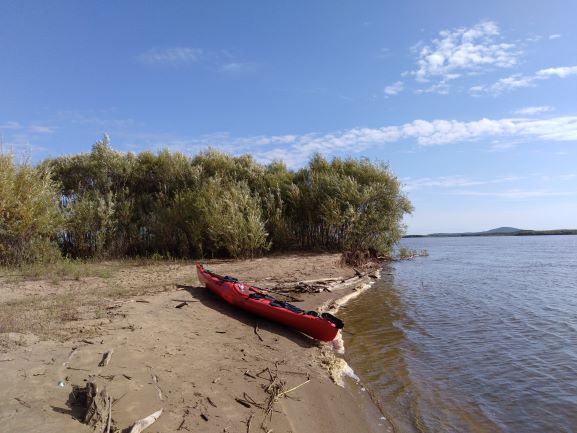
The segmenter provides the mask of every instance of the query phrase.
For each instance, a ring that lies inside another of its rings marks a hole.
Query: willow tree
[[[28,162],[16,163],[11,155],[0,154],[0,265],[14,265],[36,261],[51,261],[57,259],[60,255],[55,240],[62,222],[61,214],[58,207],[57,186],[46,169],[33,167]]]
[[[390,171],[387,165],[371,163],[368,159],[359,160],[334,158],[331,162],[319,155],[315,155],[306,167],[298,171],[295,177],[294,187],[289,192],[287,201],[290,205],[287,210],[287,216],[293,227],[295,235],[303,247],[321,247],[332,250],[348,250],[368,252],[372,255],[387,254],[402,235],[403,227],[401,222],[403,215],[412,211],[411,204],[401,190],[399,181]]]
[[[229,256],[237,257],[258,254],[271,248],[281,251],[294,248],[339,251],[356,251],[373,255],[387,254],[402,234],[402,216],[411,210],[411,205],[402,192],[398,181],[386,165],[373,163],[366,159],[328,159],[316,154],[305,167],[297,171],[288,169],[280,160],[264,166],[249,155],[234,156],[211,150],[192,156],[166,151],[159,152],[123,153],[114,151],[105,137],[94,144],[90,152],[45,161],[41,166],[51,170],[54,180],[60,184],[61,205],[65,219],[65,228],[60,234],[61,248],[65,254],[84,257],[163,254],[178,257]]]

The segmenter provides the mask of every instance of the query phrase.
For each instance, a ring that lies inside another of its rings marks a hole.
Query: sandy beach
[[[345,379],[345,387],[337,385],[343,364],[336,358],[332,344],[322,344],[299,333],[235,309],[199,285],[192,262],[159,262],[143,264],[102,264],[97,273],[59,278],[2,276],[0,282],[0,431],[85,432],[94,431],[78,420],[83,410],[70,401],[73,386],[83,386],[89,381],[107,390],[112,399],[112,422],[117,431],[127,431],[138,420],[162,409],[162,416],[146,430],[152,432],[184,431],[221,432],[364,432],[387,431],[387,426],[364,392],[349,379]],[[338,254],[277,256],[241,261],[209,261],[208,266],[216,272],[231,275],[262,287],[273,287],[278,284],[328,278],[350,278],[355,276],[354,269],[341,266]],[[300,308],[310,309],[331,305],[369,283],[372,279],[366,276],[318,294],[291,294]],[[270,387],[280,383],[281,394],[271,401]],[[108,365],[99,366],[106,352],[112,353]]]

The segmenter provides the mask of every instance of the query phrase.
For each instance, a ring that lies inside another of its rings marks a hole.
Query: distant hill
[[[484,234],[508,234],[517,232],[522,231],[521,229],[510,227],[501,227],[497,228],[478,233],[479,235]]]
[[[481,236],[523,236],[546,235],[577,235],[577,229],[542,230],[528,230],[511,227],[501,227],[480,232],[447,233],[435,233],[427,235],[408,235],[403,237],[407,238],[428,237],[458,237]]]
[[[475,236],[488,236],[511,235],[522,231],[524,230],[516,228],[510,227],[501,227],[489,230],[480,232],[475,232],[453,233],[435,233],[426,235],[432,237],[452,237]]]

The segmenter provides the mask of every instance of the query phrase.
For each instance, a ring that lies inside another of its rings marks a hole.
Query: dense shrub
[[[0,154],[0,265],[12,265],[38,261],[54,261],[59,255],[55,240],[61,226],[62,218],[58,208],[57,193],[58,189],[49,172],[42,168],[35,168],[26,162],[16,163],[11,155]]]
[[[135,154],[113,151],[107,138],[93,145],[91,152],[45,160],[34,172],[53,189],[45,200],[54,200],[54,184],[60,185],[59,201],[64,224],[61,231],[58,225],[43,224],[44,234],[58,235],[62,253],[75,258],[156,255],[180,257],[226,256],[233,257],[254,256],[270,249],[283,250],[294,248],[353,252],[357,257],[387,255],[402,235],[402,216],[411,210],[411,205],[400,189],[399,182],[386,165],[375,164],[365,159],[326,159],[319,155],[313,156],[308,165],[297,171],[290,170],[280,161],[263,166],[247,155],[237,157],[210,150],[192,157],[166,151]],[[51,172],[52,182],[45,176]]]

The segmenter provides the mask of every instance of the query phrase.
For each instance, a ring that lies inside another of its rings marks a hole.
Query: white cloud
[[[495,96],[499,95],[505,92],[521,88],[535,87],[538,81],[547,80],[554,77],[565,78],[573,75],[577,75],[577,66],[571,66],[567,67],[555,67],[542,69],[531,75],[514,74],[508,77],[502,78],[490,85],[480,85],[474,86],[469,89],[469,93],[474,96],[480,96],[484,94],[491,94]]]
[[[203,50],[199,48],[183,47],[175,47],[171,48],[159,49],[155,48],[151,49],[139,55],[138,58],[141,62],[151,64],[162,64],[177,65],[193,63],[199,61],[203,53]]]
[[[444,80],[440,82],[423,89],[419,89],[415,90],[415,93],[418,94],[437,93],[441,95],[445,95],[449,93],[449,86]]]
[[[28,129],[30,133],[37,134],[51,134],[55,132],[56,131],[56,127],[52,126],[36,125],[31,125]]]
[[[378,52],[375,57],[379,59],[384,59],[390,57],[392,54],[392,50],[388,48],[381,48]]]
[[[528,190],[510,189],[512,190],[490,192],[472,191],[458,191],[452,192],[453,195],[472,196],[482,196],[509,199],[521,199],[545,197],[556,196],[563,196],[574,195],[576,192],[563,192],[543,190]]]
[[[418,51],[417,69],[413,73],[418,81],[426,82],[435,77],[440,77],[444,80],[449,80],[457,78],[462,74],[478,71],[486,67],[494,67],[505,68],[514,66],[520,53],[513,44],[499,42],[499,29],[496,23],[492,21],[483,21],[470,28],[462,28],[440,31],[438,39],[434,39],[429,45],[422,46],[418,45],[414,48]]]
[[[22,127],[20,123],[13,121],[6,121],[8,122],[1,123],[0,126],[0,130],[4,129],[5,130],[11,129],[11,130],[15,129],[19,129]]]
[[[387,86],[384,89],[384,93],[387,95],[391,95],[389,96],[395,95],[403,91],[404,89],[404,83],[401,81],[397,81],[391,85]]]
[[[480,96],[484,94],[500,95],[504,92],[520,88],[535,87],[535,77],[526,76],[519,74],[515,74],[508,77],[502,78],[491,85],[484,86],[482,85],[474,86],[469,89],[469,93],[474,96]]]
[[[519,109],[514,112],[517,114],[528,115],[532,115],[553,111],[555,107],[547,106],[533,106],[529,107],[526,107]]]
[[[556,67],[539,70],[536,74],[537,77],[542,78],[549,78],[555,76],[561,78],[565,78],[571,75],[577,75],[577,66],[572,66],[570,67]]]
[[[510,176],[486,180],[475,180],[462,176],[445,176],[447,177],[429,178],[407,178],[403,179],[404,189],[406,191],[412,191],[425,188],[459,188],[483,185],[496,184],[520,180],[523,178],[515,176]]]
[[[231,74],[238,74],[250,72],[257,70],[257,64],[250,62],[231,62],[221,65],[220,70],[221,72]]]
[[[323,134],[318,133],[274,135],[262,135],[243,137],[234,137],[226,133],[214,134],[197,137],[181,137],[168,134],[123,134],[124,142],[144,144],[148,148],[165,148],[194,153],[211,146],[233,154],[250,153],[258,160],[265,163],[277,159],[282,159],[291,167],[297,167],[305,163],[313,153],[318,152],[329,155],[342,154],[354,155],[371,148],[377,148],[386,144],[405,142],[425,146],[445,145],[483,140],[487,142],[489,150],[505,150],[511,147],[507,142],[521,143],[533,140],[562,141],[577,141],[577,115],[544,119],[518,118],[489,119],[485,118],[467,122],[452,120],[417,120],[399,125],[388,125],[378,128],[355,128]]]
[[[362,151],[364,149],[392,142],[411,140],[422,146],[431,146],[486,139],[504,138],[509,137],[531,139],[544,139],[554,141],[577,141],[577,116],[571,117],[559,117],[545,120],[508,118],[495,120],[489,119],[483,119],[467,122],[452,120],[418,120],[398,126],[387,126],[380,128],[355,128],[341,132],[322,135],[310,134],[297,137],[291,147],[292,151],[300,154],[306,159],[312,152],[332,152],[345,150],[350,153]]]
[[[551,40],[557,39],[562,37],[561,36],[560,34],[552,34],[547,37]]]
[[[510,142],[498,142],[492,144],[490,150],[492,152],[501,152],[510,150],[518,146],[514,143]]]

